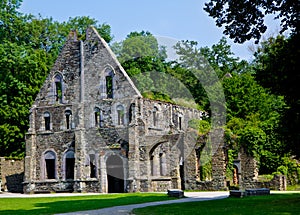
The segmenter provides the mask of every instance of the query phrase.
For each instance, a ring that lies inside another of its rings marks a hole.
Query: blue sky
[[[111,27],[114,41],[119,41],[124,39],[130,32],[143,30],[151,32],[152,34],[161,38],[167,38],[172,41],[185,40],[196,40],[200,46],[210,46],[217,43],[223,37],[222,29],[216,27],[213,19],[209,17],[207,13],[203,10],[204,2],[209,0],[117,0],[108,0],[104,1],[100,0],[23,0],[21,8],[21,12],[26,13],[30,13],[36,15],[41,14],[42,17],[51,17],[55,20],[60,21],[67,21],[69,17],[82,16],[88,16],[97,20],[101,23],[108,23]],[[239,57],[249,60],[252,54],[248,49],[249,45],[254,43],[251,41],[241,45],[235,44],[230,40],[227,41],[232,45],[233,52]],[[276,29],[278,25],[274,24],[271,28]]]

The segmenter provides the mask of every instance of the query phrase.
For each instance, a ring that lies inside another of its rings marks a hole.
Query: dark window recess
[[[66,167],[65,171],[66,179],[74,179],[74,174],[75,160],[74,153],[73,151],[69,151],[66,156],[65,161],[65,169]]]
[[[106,76],[106,90],[107,98],[113,98],[113,77],[111,76]]]
[[[95,114],[95,126],[98,126],[99,122],[99,118],[100,112],[96,111]]]
[[[62,78],[60,75],[56,75],[54,80],[55,84],[55,91],[56,101],[62,103]]]
[[[182,117],[179,117],[178,120],[178,126],[179,130],[182,130]]]
[[[133,102],[130,106],[129,111],[129,123],[131,123],[133,121],[135,112],[135,105]]]
[[[45,159],[46,165],[47,180],[48,179],[55,179],[55,159]]]
[[[93,154],[88,155],[90,156],[90,178],[96,178],[96,168],[95,155]]]
[[[66,121],[66,125],[67,129],[70,129],[71,128],[70,123],[71,125],[71,118],[72,112],[70,110],[66,110],[68,111],[65,111]]]
[[[49,112],[45,112],[44,115],[45,129],[46,130],[50,130],[50,113]]]
[[[50,151],[49,150],[46,154],[45,152],[45,158],[46,174],[46,178],[49,179],[55,179],[56,173],[55,175],[56,168],[55,170],[55,165],[56,157],[54,153]]]
[[[75,159],[73,158],[66,158],[66,179],[74,179],[74,169]]]

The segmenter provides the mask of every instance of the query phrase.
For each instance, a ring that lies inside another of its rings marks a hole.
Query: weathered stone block
[[[167,196],[180,198],[184,197],[184,192],[182,190],[176,189],[169,189],[167,194],[169,195]]]

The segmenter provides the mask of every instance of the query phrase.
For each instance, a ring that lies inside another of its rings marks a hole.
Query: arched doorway
[[[121,158],[119,156],[115,155],[112,155],[107,159],[106,163],[107,173],[108,193],[123,193],[124,191],[124,173],[123,162]]]

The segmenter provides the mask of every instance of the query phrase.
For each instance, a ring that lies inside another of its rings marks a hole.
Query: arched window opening
[[[49,112],[45,112],[44,115],[45,130],[50,130],[50,113]]]
[[[56,101],[60,103],[62,103],[62,94],[63,96],[62,89],[62,76],[58,74],[57,75],[56,74],[54,78],[55,88],[55,93]]]
[[[46,152],[44,156],[45,160],[45,164],[46,170],[45,168],[46,178],[49,179],[55,179],[56,177],[56,167],[55,169],[56,161],[56,156],[54,152],[50,151],[49,151],[47,152]]]
[[[154,107],[153,112],[153,126],[157,126],[158,116],[158,108],[156,107]]]
[[[71,128],[72,119],[71,121],[72,114],[72,111],[71,110],[67,110],[65,111],[66,121],[66,128],[69,129]]]
[[[120,125],[124,125],[125,123],[125,114],[124,107],[122,105],[118,105],[117,108],[117,124]]]
[[[68,151],[65,156],[65,178],[68,179],[74,179],[74,174],[75,160],[74,151]]]

